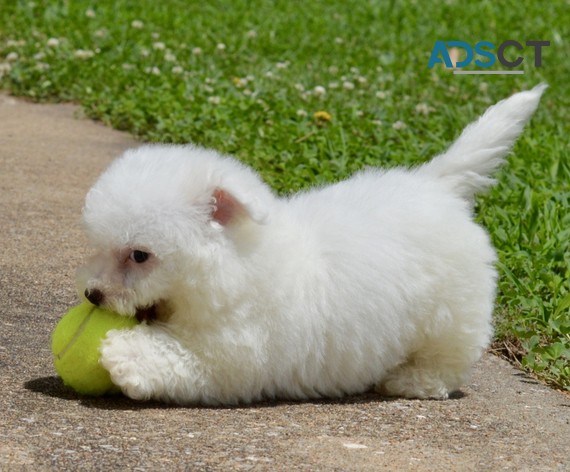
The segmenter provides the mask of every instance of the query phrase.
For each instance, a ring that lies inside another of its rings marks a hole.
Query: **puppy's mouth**
[[[151,305],[142,307],[137,307],[135,314],[136,319],[140,322],[144,322],[151,323],[158,321],[164,322],[167,321],[171,314],[167,302],[161,300]]]
[[[136,311],[135,316],[138,321],[141,322],[145,321],[151,323],[155,321],[158,317],[156,305],[152,305],[147,307],[137,308]]]

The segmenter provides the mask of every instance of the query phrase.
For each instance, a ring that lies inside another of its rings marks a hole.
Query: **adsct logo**
[[[525,59],[520,53],[524,50],[525,57],[528,52],[534,52],[534,67],[542,67],[542,48],[550,45],[550,41],[542,40],[530,40],[525,42],[525,47],[515,40],[506,40],[496,48],[491,41],[483,41],[477,42],[474,47],[465,41],[453,40],[449,41],[437,40],[432,50],[428,66],[429,70],[436,64],[441,63],[450,68],[454,68],[453,74],[524,74],[524,70],[511,70],[522,64]],[[454,64],[449,53],[451,48],[463,49],[466,53],[466,58]],[[470,66],[476,53],[480,57],[474,61],[475,66],[483,69],[473,69],[461,70],[465,67]],[[497,60],[506,69],[498,70],[484,70],[494,66]]]

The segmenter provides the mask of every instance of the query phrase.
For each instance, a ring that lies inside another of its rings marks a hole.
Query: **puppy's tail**
[[[547,84],[541,84],[528,91],[521,92],[499,102],[487,110],[478,120],[467,126],[459,137],[444,154],[436,156],[433,160],[417,169],[418,173],[445,180],[454,190],[457,195],[468,200],[473,199],[474,195],[495,182],[490,176],[495,169],[500,166],[513,144],[536,109],[542,94],[547,87]]]

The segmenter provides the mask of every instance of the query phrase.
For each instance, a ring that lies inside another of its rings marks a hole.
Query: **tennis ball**
[[[99,348],[102,340],[110,329],[121,329],[134,327],[137,323],[136,318],[127,317],[105,310],[86,302],[71,309],[64,315],[56,326],[52,334],[52,352],[54,356],[55,369],[65,384],[81,394],[96,396],[108,393],[118,393],[119,389],[112,382],[109,374],[99,362],[100,356]]]

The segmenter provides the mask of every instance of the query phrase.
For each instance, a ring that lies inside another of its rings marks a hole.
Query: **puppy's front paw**
[[[101,356],[100,361],[103,366],[109,373],[114,384],[121,388],[124,394],[133,399],[138,400],[147,400],[151,398],[153,393],[145,363],[144,345],[141,344],[139,339],[133,334],[132,330],[111,330],[103,341],[100,348]]]

